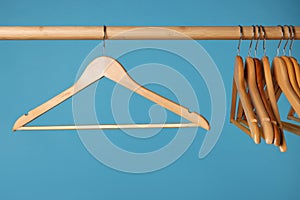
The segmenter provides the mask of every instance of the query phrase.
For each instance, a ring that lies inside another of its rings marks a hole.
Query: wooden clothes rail
[[[200,40],[236,40],[240,39],[240,28],[237,26],[161,26],[157,27],[143,26],[106,26],[106,39],[111,40],[185,40],[189,39]],[[102,40],[104,37],[104,26],[0,26],[0,40]],[[265,26],[266,39],[271,40],[278,40],[282,38],[281,28],[278,26]],[[253,29],[252,26],[243,26],[243,39],[246,40],[252,39],[252,33]],[[300,26],[295,26],[295,40],[300,40]],[[285,39],[288,39],[289,33],[288,27],[284,27],[285,33]],[[254,39],[257,39],[258,35],[256,33]]]

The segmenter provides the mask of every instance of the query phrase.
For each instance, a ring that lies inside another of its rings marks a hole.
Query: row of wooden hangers
[[[230,118],[230,122],[234,124],[252,138],[256,144],[260,144],[262,137],[267,144],[273,144],[279,147],[281,152],[287,151],[287,146],[284,133],[284,130],[300,135],[300,126],[296,124],[299,123],[300,109],[300,67],[297,61],[292,55],[292,48],[295,34],[295,30],[293,26],[281,26],[282,36],[277,49],[277,55],[273,60],[272,65],[270,65],[269,59],[266,55],[266,42],[267,36],[263,26],[253,26],[253,30],[252,39],[249,46],[248,55],[244,61],[240,54],[240,47],[243,36],[243,27],[240,25],[240,38],[238,46],[238,54],[235,59],[233,83],[232,94],[232,100]],[[284,95],[286,97],[291,107],[287,118],[292,121],[286,122],[281,119],[277,102],[279,98]],[[260,60],[256,55],[259,39],[263,40],[263,47],[264,55]],[[283,55],[279,57],[279,50],[283,39],[288,32],[288,38],[283,48]],[[255,36],[258,38],[255,46],[254,57],[251,56],[252,43]],[[290,40],[289,55],[286,55],[286,46]]]

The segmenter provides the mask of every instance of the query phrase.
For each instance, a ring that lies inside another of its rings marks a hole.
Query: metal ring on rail
[[[295,29],[293,25],[288,26],[291,28],[291,35],[292,33],[291,42],[289,48],[289,56],[292,56],[292,49],[294,41],[295,35]]]
[[[252,35],[251,41],[249,46],[248,53],[248,57],[250,57],[251,53],[252,45],[255,35],[255,30],[256,30],[254,25],[252,25],[253,30]]]
[[[257,25],[256,27],[258,28],[258,34],[256,43],[254,51],[254,57],[257,57],[257,53],[258,45],[260,38],[260,34],[261,30],[260,32],[260,26]]]
[[[240,30],[240,37],[237,50],[237,54],[239,57],[240,53],[240,50],[241,42],[243,38],[243,28],[240,24],[239,26]]]
[[[284,25],[284,27],[288,27],[289,32],[288,30],[288,32],[289,34],[285,44],[283,48],[283,55],[286,55],[286,48],[288,43],[291,38],[291,31],[289,26],[288,25]]]
[[[282,36],[278,44],[276,56],[280,56],[279,55],[280,46],[284,37],[284,30],[283,26],[279,25],[277,25],[281,28]]]
[[[260,25],[261,30],[263,34],[263,55],[266,56],[266,33],[264,27],[265,26]]]

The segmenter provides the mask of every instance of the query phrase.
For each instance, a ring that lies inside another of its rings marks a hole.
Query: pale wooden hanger
[[[28,112],[28,114],[21,116],[14,124],[13,130],[64,130],[87,129],[107,129],[130,128],[167,128],[190,127],[199,126],[207,130],[211,129],[206,119],[197,113],[191,112],[186,108],[141,86],[132,79],[121,64],[113,58],[105,56],[101,56],[94,59],[86,68],[81,76],[75,84],[63,92],[43,104]],[[60,126],[24,126],[33,120],[61,103],[103,77],[106,77],[123,86],[158,104],[163,107],[190,121],[193,123],[181,124],[118,124],[96,125],[82,125]]]

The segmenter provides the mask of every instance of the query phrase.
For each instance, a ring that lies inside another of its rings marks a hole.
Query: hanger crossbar
[[[111,129],[131,129],[158,128],[187,128],[198,127],[198,125],[193,123],[173,123],[169,124],[109,124],[89,125],[73,125],[45,126],[24,126],[17,129],[18,130],[28,131],[31,130],[93,130],[106,129],[104,130]]]

